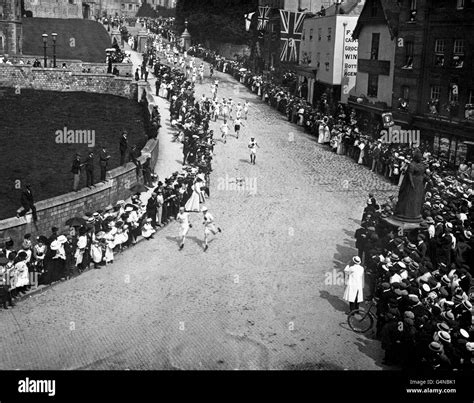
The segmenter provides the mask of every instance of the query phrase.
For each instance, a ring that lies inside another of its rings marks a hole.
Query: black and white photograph
[[[353,397],[355,388],[366,390],[357,398],[376,399],[393,387],[390,398],[401,400],[436,399],[473,401],[474,347],[474,0],[0,0],[0,380],[0,400],[18,398],[62,399],[81,396],[81,384],[122,385],[124,395],[144,392],[154,384],[170,388],[171,376],[189,395],[194,387],[179,377],[206,374],[211,384],[232,385],[239,370],[249,378],[271,374],[263,383],[276,401],[284,376],[302,377],[310,396]],[[327,386],[338,373],[343,380],[339,386]],[[218,396],[232,399],[231,391]]]

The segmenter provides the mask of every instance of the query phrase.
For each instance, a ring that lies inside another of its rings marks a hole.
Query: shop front
[[[420,128],[422,144],[426,145],[435,157],[447,163],[449,167],[455,168],[465,161],[469,161],[474,162],[474,125],[471,123],[432,118],[434,119],[415,119],[414,126]]]

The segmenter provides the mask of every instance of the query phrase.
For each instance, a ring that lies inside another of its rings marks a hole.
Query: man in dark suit
[[[105,183],[106,179],[106,174],[108,162],[109,158],[110,160],[110,155],[107,154],[107,151],[105,146],[103,146],[99,154],[100,162],[100,181]]]
[[[120,140],[120,164],[123,165],[126,163],[126,159],[128,147],[127,133],[128,132],[124,131]]]
[[[20,208],[17,212],[17,217],[19,218],[26,215],[31,209],[32,213],[33,221],[37,222],[37,217],[36,208],[34,205],[34,198],[32,193],[30,184],[26,184],[21,196],[21,202],[22,208]]]
[[[93,157],[94,155],[92,151],[90,151],[88,157],[85,162],[86,170],[86,186],[90,188],[90,187],[94,186],[94,162]]]
[[[156,228],[157,223],[156,219],[157,219],[158,206],[157,193],[153,192],[151,197],[148,200],[146,208],[146,213],[148,218],[151,218],[153,228]]]
[[[75,158],[73,161],[72,166],[71,173],[73,173],[73,191],[77,191],[79,186],[80,178],[80,172],[82,165],[80,159],[80,155],[76,154]]]

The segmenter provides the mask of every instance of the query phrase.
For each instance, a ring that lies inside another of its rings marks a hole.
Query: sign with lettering
[[[341,85],[342,85],[341,98],[341,102],[347,103],[350,91],[355,87],[356,81],[357,70],[358,48],[358,41],[352,38],[352,29],[345,29],[344,37],[343,50],[344,59],[343,66],[343,75]]]

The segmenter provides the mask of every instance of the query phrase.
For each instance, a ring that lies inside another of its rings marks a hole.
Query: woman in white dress
[[[194,212],[199,212],[200,210],[200,202],[204,200],[204,198],[203,193],[201,189],[202,185],[202,181],[200,178],[196,178],[192,188],[193,192],[191,196],[187,202],[185,206],[185,210],[187,211]]]
[[[17,259],[17,263],[15,265],[16,282],[15,285],[16,289],[20,292],[24,292],[29,284],[30,284],[28,267],[26,262],[27,256],[26,252],[23,251],[18,253]]]
[[[319,127],[318,132],[319,130],[318,142],[319,144],[323,144],[325,141],[325,132],[327,128],[327,119],[326,117],[319,123]]]

